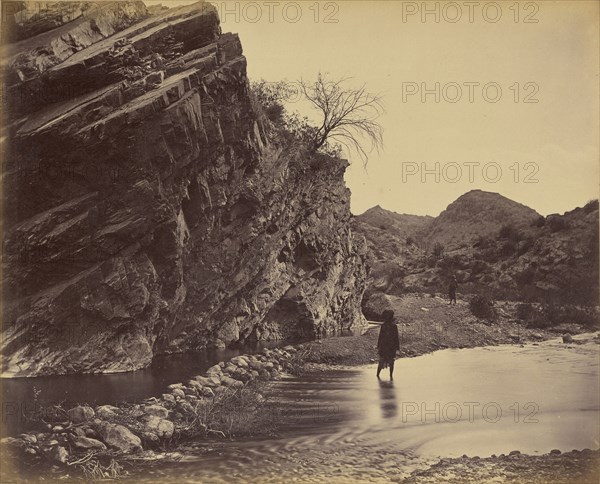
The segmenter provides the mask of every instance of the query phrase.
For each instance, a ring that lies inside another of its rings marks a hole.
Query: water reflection
[[[382,419],[394,419],[397,415],[397,410],[396,391],[394,390],[394,386],[393,381],[387,381],[379,380],[379,389],[380,407],[381,411]]]

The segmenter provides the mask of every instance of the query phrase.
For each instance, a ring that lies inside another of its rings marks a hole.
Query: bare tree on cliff
[[[368,161],[368,155],[374,148],[377,152],[383,145],[383,130],[377,120],[384,112],[384,108],[381,95],[367,92],[364,85],[356,89],[344,87],[348,79],[328,80],[323,74],[319,73],[317,80],[309,83],[301,79],[299,83],[303,95],[320,114],[322,118],[321,126],[311,131],[309,142],[309,148],[315,152],[331,143],[340,143],[350,151],[355,151],[361,159],[365,167]]]

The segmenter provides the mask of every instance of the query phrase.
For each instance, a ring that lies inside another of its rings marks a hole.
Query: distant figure
[[[450,282],[449,287],[449,304],[452,304],[453,301],[456,306],[456,290],[458,285],[457,280],[455,275],[453,275]]]
[[[390,373],[390,380],[393,380],[394,363],[397,350],[399,350],[399,338],[398,329],[394,322],[394,312],[390,310],[385,310],[383,313],[383,323],[380,330],[377,346],[379,357],[379,362],[377,372],[377,377],[378,379],[382,369],[389,367]]]

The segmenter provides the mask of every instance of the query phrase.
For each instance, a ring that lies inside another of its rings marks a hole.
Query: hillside
[[[2,341],[3,377],[129,371],[148,366],[156,354],[223,347],[249,341],[316,336],[365,325],[360,307],[365,281],[365,249],[350,229],[349,192],[343,181],[347,161],[320,156],[311,159],[302,149],[276,144],[251,99],[242,44],[236,34],[222,33],[216,6],[202,2],[176,8],[146,8],[143,2],[72,2],[73,12],[63,16],[57,3],[37,11],[34,6],[16,13],[22,1],[15,5],[12,32],[3,38],[16,41],[3,47],[7,123],[3,127],[2,138],[8,140],[4,165],[3,314]]]
[[[473,190],[464,194],[452,203],[421,232],[421,238],[427,242],[428,247],[432,247],[436,243],[441,243],[448,250],[460,247],[480,237],[495,236],[502,225],[511,225],[520,230],[527,230],[540,215],[535,210],[513,201],[497,193],[487,192],[480,190]]]
[[[396,226],[405,220],[406,215],[396,215],[396,221],[389,230],[383,223],[372,225],[361,215],[354,218],[353,225],[356,231],[364,235],[368,242],[371,273],[369,292],[381,292],[397,295],[412,291],[445,292],[451,275],[455,274],[460,284],[459,291],[463,293],[488,293],[497,298],[532,301],[571,302],[581,304],[598,304],[598,202],[594,201],[561,215],[555,214],[543,218],[533,210],[497,194],[476,190],[463,195],[431,222],[424,224],[415,237],[415,243],[408,243],[403,233],[399,236]],[[394,212],[387,212],[385,217],[394,220]]]

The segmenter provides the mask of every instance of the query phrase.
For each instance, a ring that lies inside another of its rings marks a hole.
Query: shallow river
[[[331,472],[359,480],[406,476],[409,471],[439,458],[466,455],[483,457],[519,449],[522,453],[542,454],[554,449],[565,451],[599,447],[599,344],[591,342],[588,335],[587,343],[566,345],[557,340],[520,347],[510,345],[472,349],[451,349],[396,362],[395,380],[390,383],[385,369],[379,382],[375,376],[375,364],[362,368],[325,372],[315,377],[287,378],[274,384],[280,395],[278,404],[269,410],[281,425],[278,438],[218,445],[208,452],[205,445],[195,458],[189,456],[181,462],[159,466],[145,474],[149,480],[171,478],[181,481],[229,482],[239,480],[279,481],[283,479],[316,480],[333,478]]]

